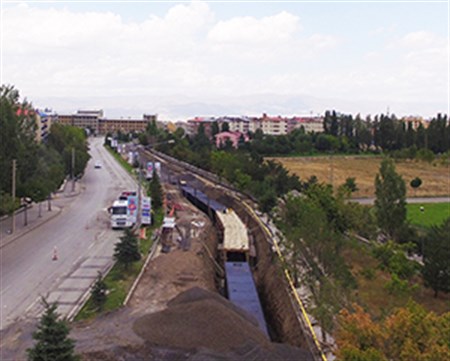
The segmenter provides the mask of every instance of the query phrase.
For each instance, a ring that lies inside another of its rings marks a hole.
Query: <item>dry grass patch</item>
[[[358,287],[352,295],[357,303],[367,308],[372,315],[377,318],[387,314],[397,307],[404,307],[410,298],[423,306],[428,310],[441,314],[450,310],[450,294],[439,293],[437,298],[433,297],[434,293],[433,290],[424,287],[420,275],[414,276],[412,283],[418,285],[408,294],[393,294],[388,292],[386,285],[391,279],[389,272],[382,270],[378,267],[379,261],[374,258],[367,247],[360,245],[352,245],[344,248],[342,255],[346,262],[350,267],[353,275],[357,281]]]
[[[322,157],[266,158],[278,161],[284,165],[290,172],[296,174],[303,180],[305,180],[314,175],[318,178],[320,182],[332,183],[335,187],[344,183],[348,177],[355,177],[359,190],[353,194],[353,197],[374,197],[374,179],[379,170],[380,163],[383,158],[380,157],[342,156],[334,156],[332,157]],[[401,174],[407,185],[407,197],[415,197],[447,196],[450,195],[450,168],[448,165],[434,164],[418,161],[397,161],[396,166],[397,172]],[[413,190],[409,184],[411,180],[416,177],[422,178],[422,184],[417,190]]]

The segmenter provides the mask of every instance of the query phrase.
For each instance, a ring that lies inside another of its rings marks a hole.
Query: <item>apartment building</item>
[[[293,117],[289,119],[288,124],[288,133],[292,132],[293,130],[302,128],[303,127],[306,133],[314,132],[315,133],[319,133],[324,131],[323,124],[323,117],[319,116],[301,116],[299,117]]]
[[[57,122],[61,124],[70,125],[85,129],[87,128],[96,133],[99,134],[99,121],[103,116],[103,110],[78,110],[75,114],[65,115],[58,115],[58,119]]]
[[[304,128],[306,132],[323,132],[323,118],[320,116],[305,116],[295,117],[269,116],[265,113],[260,117],[230,117],[228,116],[216,118],[205,118],[197,117],[187,121],[187,130],[188,134],[196,134],[200,124],[203,124],[205,132],[208,136],[211,136],[211,128],[213,123],[217,122],[220,130],[225,122],[228,124],[230,132],[239,132],[245,134],[249,132],[255,133],[259,128],[264,134],[273,135],[285,135],[296,129]]]
[[[36,136],[35,138],[37,142],[46,142],[47,139],[50,132],[50,128],[53,122],[57,121],[57,115],[51,109],[47,109],[41,110],[37,109],[35,113],[36,115],[36,121],[37,127],[36,132]]]
[[[429,124],[430,123],[422,118],[423,117],[417,116],[407,116],[400,119],[402,122],[406,123],[406,126],[408,123],[412,123],[412,127],[415,131],[421,125],[423,125],[424,128],[427,128]]]
[[[187,120],[187,134],[196,134],[198,133],[198,129],[202,124],[204,129],[206,135],[211,138],[212,136],[212,124],[218,120],[212,117],[196,117],[192,119]]]
[[[124,133],[145,131],[148,123],[153,121],[157,122],[157,114],[144,114],[142,119],[130,119],[132,118],[124,119],[125,118],[109,119],[104,117],[103,110],[78,110],[75,114],[67,115],[58,115],[58,123],[68,125],[70,125],[85,129],[89,129],[97,134],[105,134],[109,132],[113,133],[119,131]]]
[[[104,118],[99,120],[98,134],[114,133],[119,131],[123,133],[138,132],[143,132],[146,128],[149,121],[145,119],[110,119]]]
[[[217,119],[220,129],[222,129],[222,124],[227,123],[229,127],[229,131],[232,132],[238,132],[246,134],[248,133],[250,124],[250,118],[248,117],[234,117],[224,116],[226,117],[221,117]]]
[[[273,135],[286,135],[288,132],[288,119],[280,116],[271,117],[264,113],[260,119],[253,121],[254,125],[254,130],[255,132],[258,128],[262,130],[264,134]]]

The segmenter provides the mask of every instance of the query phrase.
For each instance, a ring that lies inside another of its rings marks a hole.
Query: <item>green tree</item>
[[[405,183],[401,176],[396,172],[394,162],[390,159],[386,158],[381,163],[379,172],[376,176],[375,181],[375,192],[376,196],[375,203],[375,208],[377,217],[378,225],[382,231],[386,233],[387,235],[396,239],[398,233],[405,224],[406,216],[406,188]]]
[[[27,349],[28,357],[29,361],[45,361],[49,360],[56,361],[74,361],[79,360],[78,356],[74,354],[74,341],[68,337],[70,330],[65,320],[58,320],[59,315],[56,311],[57,307],[57,303],[49,304],[44,298],[42,301],[45,307],[45,311],[41,318],[38,328],[33,334],[33,339],[37,341],[33,348]]]
[[[406,146],[409,147],[416,145],[416,132],[413,128],[413,124],[410,120],[407,124],[406,137],[405,142],[406,140]]]
[[[158,174],[154,168],[152,178],[149,183],[148,186],[148,195],[150,196],[152,203],[152,205],[154,209],[158,209],[162,207],[163,203],[163,192],[162,188]]]
[[[354,177],[348,177],[343,185],[344,188],[348,190],[348,191],[352,193],[358,191],[358,188],[356,182],[356,178]]]
[[[25,100],[20,103],[19,92],[10,86],[0,86],[0,127],[1,131],[0,152],[0,190],[9,193],[11,192],[12,166],[12,160],[16,158],[17,170],[17,175],[16,182],[18,196],[26,196],[22,192],[21,183],[32,176],[36,168],[37,144],[35,140],[36,120],[35,114],[31,104]]]
[[[410,185],[414,190],[414,191],[421,186],[422,182],[421,178],[417,177],[415,177],[415,178],[411,180]]]
[[[74,150],[75,156],[75,166],[73,172],[76,177],[82,175],[90,158],[88,151],[87,138],[83,129],[71,126],[59,124],[53,124],[51,127],[50,134],[48,138],[48,145],[62,155],[65,167],[65,174],[72,174],[72,149]]]
[[[381,114],[379,123],[380,141],[381,148],[385,151],[388,150],[392,150],[396,148],[396,138],[395,125],[394,121],[391,117]]]
[[[221,131],[224,132],[228,132],[230,128],[229,127],[229,123],[227,122],[223,122],[221,126]]]
[[[426,286],[430,287],[435,291],[434,296],[437,297],[439,290],[446,293],[450,292],[450,245],[449,241],[450,229],[450,217],[440,226],[436,227],[432,227],[427,236],[423,252],[423,260],[424,264],[423,271],[423,276]]]
[[[126,229],[123,236],[120,237],[120,241],[115,244],[114,253],[114,257],[119,263],[123,264],[126,270],[128,270],[130,264],[141,259],[141,255],[139,251],[137,239],[130,229]]]
[[[11,214],[19,205],[18,199],[13,200],[12,196],[9,194],[0,190],[0,215]]]
[[[211,133],[213,137],[220,132],[219,126],[217,121],[214,121],[211,126]]]
[[[103,279],[102,274],[99,270],[98,275],[95,283],[92,289],[91,294],[93,302],[97,308],[97,309],[101,310],[103,306],[106,301],[107,296],[106,295],[107,290],[107,286]]]

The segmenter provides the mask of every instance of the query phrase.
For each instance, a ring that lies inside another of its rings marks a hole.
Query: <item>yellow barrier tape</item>
[[[295,287],[291,276],[288,270],[284,268],[284,273],[294,295],[296,300],[299,305],[305,320],[306,320],[309,329],[312,335],[315,344],[318,350],[323,361],[328,361],[321,348],[320,343],[314,330],[310,320],[306,312],[306,310],[297,292]],[[247,204],[243,202],[246,208],[253,214],[269,237],[272,237],[270,230],[267,227],[259,218],[255,213],[253,209]],[[277,242],[276,239],[273,239],[276,251],[279,257],[284,264],[285,261]]]

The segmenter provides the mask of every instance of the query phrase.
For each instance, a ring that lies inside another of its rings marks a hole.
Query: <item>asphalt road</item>
[[[450,197],[418,197],[416,198],[408,198],[407,197],[406,202],[410,204],[431,203],[445,203],[450,202]],[[354,198],[350,200],[361,204],[372,205],[374,204],[375,198]]]
[[[64,316],[69,315],[95,279],[98,271],[103,271],[112,265],[112,257],[114,245],[123,232],[110,230],[107,208],[122,190],[137,190],[136,183],[102,146],[103,138],[91,139],[90,152],[92,157],[87,166],[85,174],[81,181],[81,194],[71,199],[54,200],[57,205],[63,207],[61,214],[33,231],[24,235],[1,249],[0,281],[1,285],[1,331],[17,319],[38,317],[43,308],[40,299],[44,295],[49,302],[58,301],[59,306],[58,311]],[[95,161],[101,161],[102,169],[94,169]],[[56,247],[58,260],[52,259]]]

